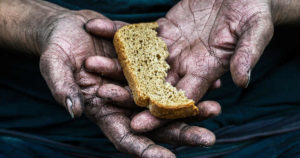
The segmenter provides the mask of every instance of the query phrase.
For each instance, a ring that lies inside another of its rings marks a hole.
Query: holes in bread
[[[156,56],[159,61],[161,58],[161,57],[158,53]]]

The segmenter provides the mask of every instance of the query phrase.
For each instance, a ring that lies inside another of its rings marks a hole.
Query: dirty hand
[[[120,66],[115,58],[116,55],[110,39],[118,27],[125,23],[116,21],[112,21],[95,12],[83,11],[60,14],[51,27],[51,32],[48,36],[47,43],[40,59],[40,66],[43,77],[44,77],[56,100],[66,107],[72,116],[78,117],[83,113],[100,127],[104,133],[115,146],[119,150],[140,157],[175,157],[174,154],[167,149],[157,145],[152,141],[146,137],[133,134],[130,129],[130,121],[129,117],[133,110],[128,109],[136,106],[131,101],[126,89],[120,80],[124,79]],[[93,19],[101,20],[100,25],[105,30],[101,32],[101,38],[90,35],[83,27],[88,29],[93,26]],[[108,100],[103,99],[97,94],[98,92],[117,99],[112,106]],[[86,71],[85,67],[89,69],[97,71],[100,75]],[[179,141],[189,140],[189,137],[183,135]],[[201,129],[202,135],[210,132]],[[84,25],[90,20],[92,25]],[[187,134],[192,134],[199,135],[196,132]],[[114,88],[115,91],[106,91]]]
[[[178,88],[184,90],[187,97],[198,102],[212,85],[220,85],[220,79],[221,75],[230,70],[232,75],[233,81],[239,86],[246,88],[249,83],[251,71],[259,59],[264,49],[272,38],[273,32],[273,25],[271,7],[271,0],[255,0],[251,1],[241,0],[182,0],[169,11],[165,17],[158,20],[159,27],[158,31],[159,35],[167,44],[170,54],[167,60],[171,67],[168,73],[167,81]],[[150,118],[148,111],[133,118],[136,122],[142,118]],[[212,102],[206,104],[212,104],[211,109],[218,112],[217,103]],[[163,120],[152,118],[160,126],[167,121]],[[142,132],[150,125],[144,125],[135,129]],[[209,101],[203,101],[198,104],[201,113],[203,103]]]
[[[167,43],[170,53],[168,60],[171,66],[167,80],[180,89],[184,90],[189,98],[199,101],[213,83],[223,74],[229,70],[236,85],[243,87],[247,87],[249,83],[251,71],[259,59],[264,49],[272,37],[273,33],[273,24],[271,10],[271,0],[255,0],[251,1],[239,0],[182,0],[167,13],[166,17],[158,20],[159,26],[159,34]]]

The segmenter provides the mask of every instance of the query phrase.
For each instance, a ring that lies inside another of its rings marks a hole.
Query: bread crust
[[[133,74],[133,70],[131,69],[131,65],[129,61],[128,62],[128,57],[125,51],[125,47],[123,42],[122,41],[121,33],[120,32],[124,29],[128,29],[129,25],[127,25],[118,30],[115,34],[113,40],[114,46],[118,55],[118,59],[120,63],[123,70],[124,75],[128,82],[130,88],[132,92],[135,103],[140,106],[144,107],[148,107],[151,113],[152,114],[157,117],[161,118],[170,119],[174,119],[188,117],[197,115],[199,112],[198,108],[197,108],[192,100],[188,103],[175,106],[171,106],[161,105],[157,102],[155,100],[151,100],[148,96],[145,97],[141,95],[141,93],[138,89],[137,79]],[[147,27],[155,29],[158,27],[158,24],[155,22],[151,23],[149,23],[131,24],[132,25],[148,25]]]

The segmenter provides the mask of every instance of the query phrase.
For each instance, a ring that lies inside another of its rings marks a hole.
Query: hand
[[[183,0],[171,9],[165,17],[158,20],[160,27],[159,34],[167,43],[170,53],[168,60],[171,65],[171,69],[167,80],[179,89],[183,89],[188,97],[198,101],[205,93],[211,84],[215,81],[230,68],[233,80],[238,86],[247,87],[249,83],[251,71],[261,55],[264,49],[269,42],[273,34],[273,25],[271,11],[271,0],[256,0],[252,1],[236,0],[215,0],[211,1],[199,0]]]
[[[114,22],[95,12],[82,10],[77,12],[66,11],[62,14],[57,15],[51,19],[52,22],[47,29],[41,31],[49,32],[45,41],[42,45],[42,51],[40,59],[40,70],[50,89],[55,99],[68,110],[72,117],[77,117],[82,114],[84,105],[84,97],[81,91],[81,86],[87,87],[96,83],[102,84],[104,82],[108,82],[111,80],[120,80],[123,76],[117,60],[109,59],[115,57],[114,49],[110,41],[103,38],[101,39],[95,38],[88,34],[84,29],[84,24],[89,20],[96,18],[101,18],[106,23],[103,23],[103,27],[107,27],[107,30],[103,33],[103,37],[111,36],[119,25],[124,23],[116,21]],[[105,75],[110,77],[110,80],[98,80],[93,77],[88,80],[77,80],[83,75],[90,75],[83,68],[84,61],[91,56],[101,56],[107,65],[103,65],[102,72]]]
[[[78,117],[83,112],[102,129],[104,133],[116,147],[119,150],[140,157],[175,157],[175,155],[167,149],[154,144],[149,138],[132,133],[130,127],[130,116],[135,106],[127,88],[122,86],[122,79],[124,79],[111,42],[108,40],[112,38],[117,28],[125,23],[110,20],[97,13],[89,11],[80,11],[78,12],[73,12],[60,15],[51,27],[52,30],[48,37],[48,41],[41,57],[40,65],[43,76],[52,92],[54,97],[72,113]],[[171,137],[162,139],[162,136],[151,132],[148,136],[168,142],[185,145],[201,145],[208,146],[210,142],[214,142],[214,138],[212,133],[205,129],[194,127],[182,123],[172,127],[167,127],[163,128],[160,134],[167,134]],[[93,29],[95,24],[102,29],[99,38],[92,36],[85,31],[83,25],[88,30]],[[90,72],[85,70],[95,71],[102,76]],[[103,99],[102,96],[112,99]]]
[[[182,0],[167,13],[166,17],[158,20],[159,27],[158,31],[160,36],[167,44],[170,54],[167,60],[171,67],[166,80],[179,89],[184,90],[187,97],[192,99],[197,103],[212,85],[220,85],[219,77],[230,69],[233,80],[238,86],[247,87],[249,83],[251,71],[261,55],[264,49],[269,42],[273,34],[273,25],[271,11],[271,0],[256,0],[252,1],[238,0]],[[152,117],[147,110],[144,114],[140,114],[133,118],[132,123],[133,130],[141,131],[147,131],[162,125],[167,121]],[[220,109],[216,102],[205,101],[198,104],[199,109],[209,109],[214,116],[220,113]],[[141,125],[136,123],[143,118],[154,121]],[[204,111],[202,115],[207,116]]]
[[[252,1],[236,0],[215,0],[211,1],[201,0],[182,0],[167,13],[166,17],[158,20],[159,26],[159,36],[163,38],[167,44],[170,54],[168,61],[171,66],[167,79],[170,83],[180,89],[184,90],[188,98],[192,98],[195,102],[199,101],[213,83],[219,79],[219,77],[230,69],[233,80],[238,86],[247,87],[249,83],[251,71],[261,55],[264,49],[269,42],[273,34],[273,27],[271,11],[271,0],[256,0]],[[164,121],[156,120],[157,124],[163,124]],[[139,120],[140,116],[133,119]],[[146,127],[140,127],[139,130],[141,130]]]

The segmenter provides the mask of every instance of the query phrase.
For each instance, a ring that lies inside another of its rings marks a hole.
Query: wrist
[[[0,34],[2,35],[0,38],[0,46],[11,49],[19,50],[26,53],[35,54],[39,55],[47,37],[51,29],[54,19],[57,15],[66,10],[66,9],[60,7],[50,3],[44,1],[34,0],[4,0],[0,2]]]

